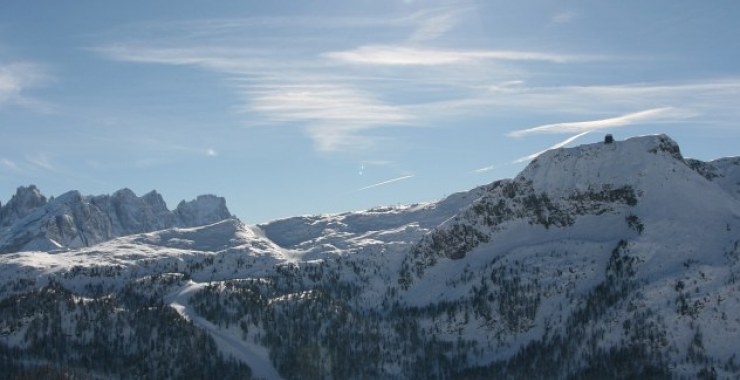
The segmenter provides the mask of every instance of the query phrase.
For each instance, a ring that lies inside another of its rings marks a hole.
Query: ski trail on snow
[[[268,351],[263,347],[246,342],[228,332],[222,330],[217,326],[204,318],[198,315],[189,303],[190,298],[196,291],[208,285],[205,283],[196,283],[192,281],[179,290],[165,297],[165,302],[185,318],[191,321],[197,326],[210,334],[215,341],[218,347],[223,353],[247,364],[252,369],[252,375],[256,378],[262,378],[270,380],[282,378],[269,360]]]

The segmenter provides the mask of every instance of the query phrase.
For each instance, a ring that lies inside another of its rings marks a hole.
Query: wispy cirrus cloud
[[[679,117],[684,117],[685,113],[677,112],[680,110],[670,107],[661,107],[627,114],[611,118],[588,121],[572,122],[548,124],[526,129],[510,132],[508,135],[512,137],[519,137],[530,134],[549,133],[571,133],[578,132],[582,133],[578,137],[590,131],[607,128],[622,127],[632,125],[641,122],[651,122],[675,119]]]
[[[99,46],[93,49],[106,58],[119,61],[191,67],[216,73],[240,101],[233,109],[243,115],[249,125],[291,125],[299,129],[312,140],[317,150],[326,152],[359,149],[375,146],[394,128],[433,124],[442,118],[495,113],[511,115],[524,112],[562,118],[578,115],[623,115],[605,119],[552,124],[511,132],[512,137],[534,133],[578,133],[592,129],[676,120],[722,108],[718,115],[740,107],[732,107],[733,93],[740,89],[740,81],[732,80],[657,85],[648,83],[605,86],[577,86],[558,80],[545,85],[530,73],[532,67],[547,73],[546,65],[590,64],[603,61],[615,61],[615,57],[532,50],[500,50],[450,44],[446,37],[454,34],[470,9],[439,8],[398,17],[371,17],[354,20],[326,17],[218,19],[168,25],[153,25],[157,38],[143,38]],[[336,36],[385,25],[389,31],[372,42],[367,36],[339,41]],[[265,40],[265,33],[248,33],[263,28],[285,28],[289,26],[296,28],[287,39],[277,33]],[[567,23],[574,15],[567,12],[554,18]]]
[[[211,21],[205,25],[208,43],[198,38],[188,41],[173,37],[150,41],[139,41],[109,44],[92,48],[97,53],[111,60],[177,66],[189,66],[219,74],[242,101],[234,110],[249,117],[251,125],[290,124],[302,129],[314,142],[317,150],[328,151],[371,147],[378,137],[362,136],[371,130],[408,125],[415,117],[401,106],[385,100],[365,85],[374,79],[373,75],[361,74],[345,70],[337,70],[336,64],[328,61],[314,45],[301,46],[292,40],[284,40],[285,49],[275,49],[273,45],[254,44],[236,47],[230,34],[242,27],[250,28],[256,25],[276,25],[286,20],[247,20]],[[375,19],[374,24],[381,23],[426,28],[426,38],[432,38],[431,25],[441,21],[424,21],[430,18],[422,14],[415,14],[410,17],[387,20]],[[312,25],[334,25],[330,20],[324,22],[303,20]],[[368,25],[373,24],[373,20],[364,20],[359,24]],[[222,39],[221,31],[231,37]],[[343,23],[346,28],[358,26]]]
[[[369,141],[356,136],[363,131],[400,124],[411,120],[412,116],[399,107],[384,102],[371,93],[360,89],[355,85],[326,72],[326,65],[314,60],[297,60],[282,59],[265,50],[255,49],[240,50],[223,47],[211,47],[193,46],[181,48],[131,45],[117,45],[97,48],[98,52],[116,60],[196,67],[223,75],[244,102],[235,109],[241,113],[262,116],[265,123],[289,123],[301,125],[320,151],[333,151],[360,145]],[[293,76],[284,74],[293,71]]]
[[[37,111],[46,112],[50,110],[50,106],[41,101],[28,96],[26,92],[31,89],[40,86],[49,81],[49,76],[46,69],[42,65],[26,62],[14,62],[10,63],[0,63],[0,108],[9,105],[16,105],[37,110]]]
[[[634,103],[643,103],[647,100],[652,99],[663,102],[667,99],[672,99],[678,102],[682,101],[693,102],[704,99],[714,101],[725,99],[731,101],[737,101],[735,96],[740,89],[740,79],[734,78],[722,78],[701,81],[670,83],[644,83],[598,86],[568,86],[563,88],[567,93],[584,98],[622,99],[626,101],[632,98]]]
[[[442,36],[458,23],[461,15],[471,9],[458,6],[454,7],[442,7],[422,10],[409,14],[390,15],[386,17],[360,16],[348,16],[336,17],[317,15],[268,16],[240,17],[224,17],[164,22],[160,20],[139,22],[117,27],[110,33],[138,37],[144,39],[161,38],[162,35],[175,35],[185,40],[226,37],[230,38],[247,30],[285,30],[291,28],[312,32],[316,30],[338,29],[347,31],[369,29],[377,29],[378,27],[412,29],[413,31],[409,40],[426,41]]]
[[[347,86],[321,84],[323,85],[309,85],[279,86],[249,93],[251,100],[243,111],[261,112],[269,120],[273,122],[289,123],[300,122],[308,123],[307,131],[320,151],[333,151],[355,146],[362,146],[370,143],[371,139],[360,135],[363,131],[407,123],[414,118],[401,107],[390,105],[377,99],[371,94]]]
[[[94,50],[107,58],[120,61],[195,67],[221,74],[243,101],[236,109],[247,116],[259,115],[263,120],[252,120],[250,124],[263,124],[279,123],[297,125],[313,140],[318,151],[332,151],[371,147],[383,137],[370,131],[421,124],[413,102],[398,103],[397,90],[421,89],[426,85],[436,87],[436,91],[448,86],[450,94],[461,91],[460,84],[466,82],[477,83],[480,79],[460,74],[459,65],[491,61],[509,62],[530,61],[557,63],[585,60],[594,58],[532,51],[441,49],[422,46],[444,36],[454,28],[468,9],[440,8],[418,12],[405,17],[366,19],[337,23],[336,19],[304,18],[296,19],[298,27],[345,29],[383,25],[406,30],[412,27],[412,33],[406,40],[407,45],[364,45],[347,50],[323,51],[324,45],[314,46],[310,43],[299,46],[292,41],[281,41],[282,49],[276,50],[272,40],[269,46],[250,43],[234,47],[233,33],[256,28],[284,27],[290,24],[286,18],[232,19],[188,23],[188,28],[177,23],[173,28],[194,38],[184,39],[178,37],[98,46]],[[385,72],[381,66],[411,67],[416,66],[441,67],[445,70],[432,77],[423,74],[410,76],[393,70]],[[377,66],[377,70],[354,67],[356,64]],[[154,26],[161,34],[163,26]],[[424,111],[423,116],[435,114]]]
[[[0,166],[4,168],[9,171],[16,172],[20,172],[21,170],[17,163],[14,161],[6,158],[2,158],[1,160],[0,158]]]
[[[54,163],[52,163],[47,154],[43,153],[39,153],[32,155],[26,155],[26,161],[36,167],[52,172],[58,173],[59,170]]]
[[[413,106],[413,112],[424,115],[432,112],[436,115],[443,114],[449,116],[496,111],[515,112],[554,112],[564,115],[583,115],[625,113],[641,108],[646,109],[664,108],[670,104],[676,120],[701,115],[703,119],[722,119],[721,123],[732,124],[740,115],[740,99],[736,95],[740,90],[740,79],[726,78],[689,82],[663,83],[634,83],[611,85],[579,85],[542,86],[518,80],[489,85],[482,84],[472,90],[473,94],[468,97],[428,103]]]
[[[459,23],[461,14],[465,12],[465,9],[456,9],[452,10],[448,8],[443,8],[425,12],[418,13],[411,18],[419,20],[416,28],[408,40],[411,43],[420,43],[436,39],[444,35],[454,28]]]
[[[280,64],[276,57],[268,55],[264,49],[222,46],[210,46],[197,44],[177,46],[177,42],[172,41],[160,44],[134,43],[128,43],[114,44],[92,48],[91,50],[100,54],[111,60],[140,63],[158,64],[178,66],[191,66],[222,74],[255,74],[272,72],[276,70],[290,68],[284,64]]]
[[[301,120],[326,121],[348,123],[355,122],[362,125],[370,125],[378,123],[396,123],[408,121],[410,116],[405,114],[400,108],[388,105],[376,99],[372,95],[353,88],[340,85],[321,84],[323,85],[297,85],[289,87],[279,87],[250,93],[253,99],[252,103],[247,109],[268,114],[274,121],[296,121]]]

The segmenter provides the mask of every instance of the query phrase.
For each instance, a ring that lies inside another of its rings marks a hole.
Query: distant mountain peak
[[[189,202],[182,201],[176,210],[170,211],[161,195],[154,190],[140,197],[130,189],[126,188],[116,191],[110,195],[86,196],[75,190],[67,192],[49,202],[34,185],[26,187],[20,187],[10,201],[0,209],[0,252],[13,252],[23,250],[51,250],[61,248],[74,248],[93,245],[117,237],[138,233],[155,231],[175,227],[192,227],[210,224],[233,217],[226,206],[226,199],[210,195],[200,196]]]

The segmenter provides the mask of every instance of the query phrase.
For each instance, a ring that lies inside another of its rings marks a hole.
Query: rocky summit
[[[155,191],[140,197],[125,189],[108,196],[89,197],[73,191],[48,201],[35,187],[20,188],[0,213],[0,278],[0,372],[10,377],[73,376],[83,378],[447,379],[512,379],[740,378],[740,189],[740,158],[733,157],[707,162],[684,158],[677,143],[664,134],[551,150],[534,159],[516,178],[501,180],[434,202],[328,215],[293,217],[259,225],[246,225],[229,214],[222,197],[203,196],[170,211]]]

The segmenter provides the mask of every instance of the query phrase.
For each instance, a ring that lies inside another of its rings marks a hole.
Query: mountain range
[[[57,249],[77,248],[94,245],[116,237],[177,227],[190,227],[210,224],[231,217],[225,203],[225,199],[211,195],[203,195],[190,202],[182,201],[173,212],[168,209],[161,195],[154,190],[138,198],[130,189],[122,189],[110,195],[94,196],[83,196],[77,191],[71,191],[49,201],[34,185],[26,187],[19,187],[16,193],[7,204],[0,208],[0,253],[35,250],[47,251]]]
[[[84,196],[75,191],[47,200],[35,186],[23,187],[0,210],[0,372],[11,378],[44,378],[62,376],[85,378],[124,378],[447,379],[736,378],[740,376],[740,283],[740,158],[734,157],[707,162],[683,158],[678,145],[666,135],[656,135],[547,151],[532,161],[519,175],[432,202],[336,214],[287,218],[259,225],[246,225],[230,214],[223,198],[207,195],[169,210],[156,191],[140,197],[126,189],[104,196]]]

